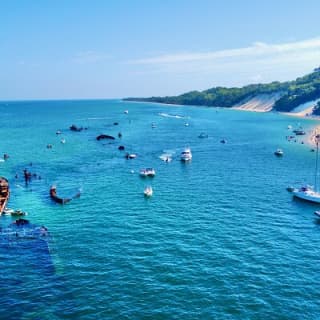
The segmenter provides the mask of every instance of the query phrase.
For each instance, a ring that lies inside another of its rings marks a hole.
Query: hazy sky
[[[271,0],[265,1],[233,0],[125,0],[54,0],[50,1],[28,0],[0,0],[0,100],[18,99],[115,98],[133,96],[174,95],[193,90],[203,90],[215,86],[240,86],[250,83],[289,80],[310,72],[320,64],[320,31],[319,22],[320,0]]]

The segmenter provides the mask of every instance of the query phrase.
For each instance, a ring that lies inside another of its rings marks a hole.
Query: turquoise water
[[[0,252],[1,319],[260,319],[266,317],[273,319],[316,319],[320,313],[319,298],[319,263],[320,224],[312,212],[319,207],[294,200],[284,188],[296,182],[313,182],[315,155],[306,144],[287,142],[288,125],[296,126],[298,120],[308,132],[316,123],[311,120],[299,120],[272,113],[262,114],[210,108],[167,106],[156,104],[129,103],[110,101],[95,101],[1,102],[0,109],[2,114],[0,152],[10,154],[10,159],[0,163],[1,174],[9,179],[11,188],[9,207],[21,208],[29,213],[28,218],[34,224],[47,226],[51,234],[50,256],[41,248],[2,246]],[[49,187],[55,183],[61,196],[71,196],[81,189],[81,197],[64,206],[53,203],[49,197]],[[186,164],[179,162],[179,154],[185,146],[190,146],[193,154],[192,162]],[[138,173],[142,167],[155,167],[157,175],[154,179],[141,179]],[[22,173],[25,168],[42,176],[25,186]],[[125,160],[124,151],[118,151],[118,145],[125,145],[126,151],[138,154],[135,160]],[[144,199],[143,188],[150,183],[155,193],[151,199]],[[102,133],[116,136],[116,141],[96,141],[95,137]],[[80,132],[71,132],[68,127],[72,124],[89,128]],[[284,158],[276,158],[273,153],[280,146],[285,152]],[[164,154],[172,154],[173,161],[168,164],[159,158]],[[42,266],[50,260],[54,267],[55,272],[49,272]],[[0,218],[3,227],[13,220],[8,216]],[[208,138],[197,138],[201,132],[208,133]],[[220,139],[227,139],[227,144],[221,144]],[[46,149],[47,144],[53,144],[53,149]],[[56,135],[56,130],[61,130],[63,135]],[[65,144],[59,143],[62,138],[67,139]]]

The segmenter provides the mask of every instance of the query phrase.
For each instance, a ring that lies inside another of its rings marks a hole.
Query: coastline
[[[286,115],[292,117],[315,120],[319,121],[320,120],[320,116],[316,116],[312,115],[313,106],[299,112],[283,112],[280,114]],[[306,143],[311,146],[314,147],[316,146],[316,137],[320,132],[320,123],[315,125],[311,131],[306,133]]]
[[[261,96],[257,99],[255,96],[254,100],[251,98],[243,103],[225,109],[231,109],[241,111],[249,112],[264,113],[272,111],[272,106],[274,101],[271,101],[276,97],[270,96],[265,95],[262,100]],[[310,106],[312,107],[307,108],[302,111],[298,112],[277,112],[280,114],[292,117],[307,119],[315,120],[320,121],[320,116],[312,115],[312,111],[315,106]],[[320,123],[313,127],[313,129],[306,133],[306,138],[305,143],[312,147],[316,147],[316,137],[320,132]],[[139,103],[150,103],[169,106],[181,107],[185,105],[172,104],[157,102],[139,101],[123,100],[130,103],[134,102]],[[219,107],[212,107],[215,108],[221,108]]]

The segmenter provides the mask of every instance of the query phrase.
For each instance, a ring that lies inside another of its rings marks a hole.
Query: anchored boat
[[[181,161],[182,161],[186,162],[191,160],[192,159],[192,155],[191,150],[190,148],[185,148],[181,153]]]
[[[147,197],[151,197],[153,194],[153,190],[151,186],[147,186],[144,190],[144,196]]]
[[[319,147],[319,139],[317,139],[316,144],[317,147],[316,152],[316,157],[314,181],[314,187],[306,185],[299,188],[293,188],[292,192],[294,197],[298,198],[299,199],[304,200],[315,203],[320,203],[320,193],[318,190],[318,167]]]
[[[4,210],[5,209],[9,198],[10,192],[9,187],[9,183],[7,179],[3,177],[0,177],[0,214],[2,214]]]
[[[156,173],[155,170],[156,169],[150,168],[143,168],[145,169],[141,169],[140,172],[140,176],[143,177],[154,177]]]

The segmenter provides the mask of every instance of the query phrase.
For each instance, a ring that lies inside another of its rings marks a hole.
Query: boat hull
[[[6,178],[2,177],[0,177],[0,214],[2,214],[3,213],[5,209],[10,195],[9,184],[8,180]]]
[[[320,193],[319,193],[312,191],[306,191],[308,192],[300,191],[293,191],[293,196],[299,199],[315,203],[319,203],[320,205]]]

